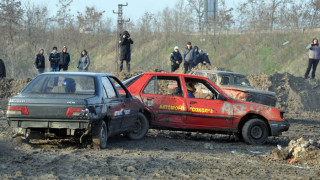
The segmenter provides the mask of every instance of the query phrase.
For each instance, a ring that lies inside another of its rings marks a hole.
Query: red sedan
[[[199,76],[182,74],[162,73],[142,73],[123,82],[131,94],[139,99],[143,102],[145,109],[145,115],[149,119],[151,128],[176,130],[197,131],[201,132],[234,134],[243,138],[248,144],[264,144],[269,136],[276,136],[289,129],[289,123],[283,117],[283,111],[273,107],[255,103],[238,100],[234,99],[229,96],[208,78]]]

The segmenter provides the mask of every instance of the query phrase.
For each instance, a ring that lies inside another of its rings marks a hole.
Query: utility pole
[[[130,19],[124,20],[123,17],[123,6],[128,6],[128,3],[125,4],[118,4],[118,12],[113,11],[114,14],[118,14],[117,26],[116,41],[116,51],[115,68],[115,72],[119,72],[119,68],[118,66],[120,50],[119,47],[119,38],[123,38],[119,36],[123,30],[123,24],[127,22],[130,22]]]

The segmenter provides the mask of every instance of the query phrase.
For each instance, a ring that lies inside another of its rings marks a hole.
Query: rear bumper
[[[270,121],[270,124],[272,136],[277,136],[282,134],[282,132],[287,131],[288,131],[288,130],[290,126],[289,122],[287,121]]]
[[[85,129],[87,128],[89,123],[90,123],[90,120],[85,119],[87,120],[71,119],[73,120],[67,119],[26,119],[12,118],[8,118],[8,122],[11,127],[14,128],[21,128],[25,129],[32,128],[49,128],[60,129]]]

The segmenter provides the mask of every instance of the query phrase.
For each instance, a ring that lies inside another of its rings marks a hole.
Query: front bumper
[[[77,119],[71,119],[73,120],[67,119],[28,119],[12,118],[8,118],[8,124],[13,128],[21,128],[25,129],[32,128],[46,128],[51,129],[49,128],[60,129],[85,129],[87,128],[89,123],[90,123],[90,120],[86,119],[81,120]]]
[[[290,126],[289,122],[287,121],[270,121],[271,133],[272,136],[277,136],[282,134],[282,132],[287,131],[288,131],[288,130]]]

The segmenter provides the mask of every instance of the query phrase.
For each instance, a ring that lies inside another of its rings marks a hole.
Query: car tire
[[[94,150],[95,149],[105,149],[107,146],[108,133],[106,124],[104,120],[100,120],[95,128],[92,130],[96,132],[93,132],[92,141]]]
[[[265,122],[260,119],[251,119],[245,123],[242,129],[242,136],[245,142],[252,145],[260,145],[265,143],[268,137],[269,133],[268,128]]]
[[[147,119],[144,115],[145,114],[139,113],[138,116],[137,120],[135,124],[135,129],[128,133],[127,136],[129,139],[134,140],[138,140],[143,138],[147,132],[149,128],[149,123]]]

